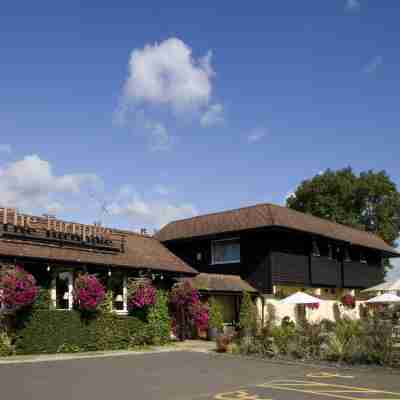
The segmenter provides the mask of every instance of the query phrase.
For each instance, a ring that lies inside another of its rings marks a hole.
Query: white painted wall
[[[353,319],[357,319],[360,318],[360,304],[364,303],[356,300],[356,307],[352,310],[347,309],[340,304],[340,302],[333,300],[323,300],[320,304],[319,308],[314,310],[306,309],[306,316],[308,321],[315,322],[325,319],[335,321],[335,314],[334,310],[335,304],[338,304],[338,311],[341,318],[346,317]],[[262,317],[262,313],[264,312],[264,321],[268,319],[268,308],[267,304],[271,304],[274,308],[276,317],[276,321],[278,325],[285,316],[289,316],[293,321],[297,321],[296,310],[296,305],[282,305],[278,299],[270,298],[265,299],[264,311],[263,309],[261,297],[257,302],[257,306],[260,318]]]

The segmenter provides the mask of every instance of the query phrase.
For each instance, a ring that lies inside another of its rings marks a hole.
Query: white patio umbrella
[[[364,290],[362,292],[384,291],[400,291],[400,279],[395,280],[386,282],[380,284]]]
[[[384,294],[377,296],[366,301],[366,303],[372,304],[373,303],[395,303],[400,302],[400,297],[396,295],[389,293],[384,293]]]
[[[321,303],[322,300],[316,297],[315,297],[303,292],[297,292],[293,294],[280,301],[280,304],[312,304]]]

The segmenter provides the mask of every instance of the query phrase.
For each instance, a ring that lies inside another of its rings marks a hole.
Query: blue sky
[[[99,219],[110,225],[134,228],[159,226],[168,220],[265,201],[280,203],[302,180],[328,168],[336,169],[350,165],[356,170],[385,169],[396,183],[400,185],[398,155],[400,123],[399,119],[400,81],[398,77],[400,54],[398,50],[400,6],[396,0],[382,2],[362,0],[259,2],[201,2],[197,4],[180,1],[154,2],[71,1],[62,3],[43,0],[35,3],[8,2],[2,6],[0,18],[0,188],[4,196],[3,203],[34,212],[54,211],[60,217],[90,222]],[[102,213],[103,204],[109,212]]]

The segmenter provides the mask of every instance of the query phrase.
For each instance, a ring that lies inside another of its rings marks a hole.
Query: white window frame
[[[211,264],[214,265],[223,264],[227,264],[240,263],[241,261],[241,248],[240,237],[232,237],[234,238],[230,238],[214,240],[211,243]],[[219,242],[227,242],[229,241],[239,241],[239,258],[238,260],[224,261],[215,261],[214,258],[214,243]]]
[[[73,272],[71,271],[61,270],[57,270],[55,276],[52,281],[51,290],[51,301],[54,309],[63,311],[67,310],[72,310],[73,308]],[[57,288],[56,284],[57,276],[58,275],[62,273],[66,273],[68,276],[68,308],[57,308]]]
[[[128,279],[126,274],[123,274],[123,283],[122,281],[123,287],[123,294],[122,292],[123,300],[123,308],[122,310],[118,310],[114,308],[114,299],[112,302],[112,311],[117,314],[120,315],[127,315],[128,313],[128,305],[127,307],[128,299],[128,287],[127,282],[128,284]]]

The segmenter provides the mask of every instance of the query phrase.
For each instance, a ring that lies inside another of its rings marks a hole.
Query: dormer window
[[[234,238],[230,239],[216,240],[212,242],[212,264],[236,263],[240,263],[240,243],[239,238]]]

